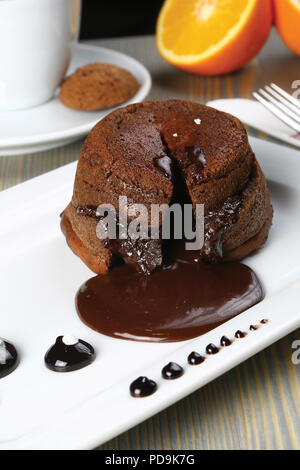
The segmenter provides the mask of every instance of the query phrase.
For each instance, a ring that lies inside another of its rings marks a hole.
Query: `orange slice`
[[[271,0],[166,0],[162,8],[158,18],[156,35],[158,51],[171,64],[188,71],[201,74],[217,74],[228,73],[245,65],[257,54],[267,39],[271,29],[272,21],[272,5]]]
[[[297,54],[300,55],[300,0],[274,0],[275,18],[275,23],[278,31],[282,39],[290,49]]]

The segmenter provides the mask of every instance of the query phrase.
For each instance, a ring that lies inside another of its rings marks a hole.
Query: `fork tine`
[[[284,90],[277,85],[273,83],[271,83],[271,87],[279,93],[296,106],[300,108],[300,104],[299,100],[292,96]]]
[[[273,104],[280,109],[286,114],[300,124],[300,113],[299,115],[290,110],[287,106],[278,101],[274,98],[268,93],[265,90],[261,89],[260,88],[260,93],[265,97]]]
[[[253,95],[258,101],[266,107],[269,111],[286,124],[291,128],[297,131],[298,132],[300,132],[300,125],[287,116],[281,111],[277,108],[271,103],[264,98],[259,95],[258,93],[254,92]]]
[[[290,101],[285,98],[276,91],[269,86],[265,86],[265,90],[273,96],[279,101],[285,105],[294,112],[300,116],[300,107],[296,106],[290,102]]]

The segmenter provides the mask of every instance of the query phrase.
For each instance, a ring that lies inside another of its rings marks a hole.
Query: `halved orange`
[[[272,0],[166,0],[159,14],[156,33],[157,46],[160,53],[168,62],[182,69],[195,73],[212,75],[228,73],[245,65],[257,54],[267,40],[272,24]]]
[[[275,18],[275,23],[278,31],[282,39],[291,50],[300,56],[300,0],[274,0]]]

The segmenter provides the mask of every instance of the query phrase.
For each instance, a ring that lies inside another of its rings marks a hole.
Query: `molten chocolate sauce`
[[[107,238],[101,241],[112,251],[113,255],[119,257],[117,258],[122,259],[127,263],[133,265],[140,274],[148,274],[158,266],[162,264],[161,239],[133,239],[129,237],[125,239],[118,238],[114,239]],[[88,205],[86,206],[77,206],[77,213],[81,215],[93,218],[99,221],[102,217],[97,212],[97,206]],[[120,228],[119,222],[117,220],[117,227]]]
[[[142,276],[127,264],[117,267],[104,276],[95,276],[83,284],[77,293],[76,300],[77,311],[82,321],[95,330],[106,335],[129,340],[163,342],[186,340],[204,334],[261,301],[263,297],[263,291],[260,283],[255,274],[249,267],[237,262],[212,265],[197,261],[197,252],[185,251],[183,241],[173,242],[173,248],[163,267],[155,271],[150,276]]]
[[[204,246],[198,254],[203,260],[212,263],[217,263],[221,261],[223,256],[222,238],[225,231],[236,221],[242,206],[242,199],[239,195],[227,198],[222,206],[208,212],[204,218]],[[148,274],[162,264],[161,239],[132,239],[129,237],[125,239],[118,238],[112,239],[108,238],[102,241],[113,253],[121,258],[127,263],[134,265],[139,273]],[[191,203],[185,184],[181,180],[181,183],[175,185],[174,193],[172,198],[172,202]],[[97,207],[90,205],[77,207],[77,213],[84,216],[91,217],[99,221],[102,217],[97,214]],[[174,165],[174,176],[176,180],[180,179],[176,165]],[[155,160],[157,162],[170,158],[166,156]]]
[[[201,251],[202,258],[207,261],[212,262],[217,262],[221,261],[223,256],[222,239],[224,232],[234,223],[235,223],[242,206],[242,198],[239,196],[233,196],[227,198],[222,206],[219,208],[208,212],[204,219],[204,245]]]

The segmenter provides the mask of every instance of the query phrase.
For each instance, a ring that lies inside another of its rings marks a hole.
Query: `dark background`
[[[130,0],[82,0],[82,17],[80,38],[85,39],[126,36],[148,34],[154,33],[157,16],[163,2],[163,0],[142,0],[138,1]]]

